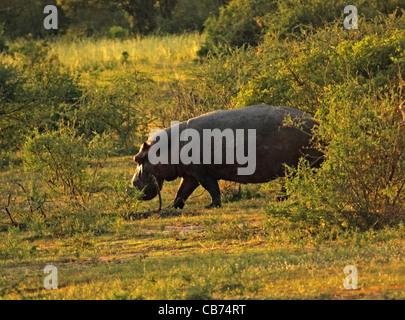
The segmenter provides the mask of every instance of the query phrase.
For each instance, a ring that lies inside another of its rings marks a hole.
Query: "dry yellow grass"
[[[115,69],[121,65],[125,64],[124,61],[134,67],[145,66],[152,68],[157,67],[178,66],[178,65],[196,58],[196,53],[200,46],[203,37],[198,33],[183,34],[185,35],[155,36],[140,37],[124,40],[102,39],[80,39],[72,41],[61,39],[55,41],[50,44],[52,52],[58,55],[62,62],[72,70],[89,71],[100,69]]]

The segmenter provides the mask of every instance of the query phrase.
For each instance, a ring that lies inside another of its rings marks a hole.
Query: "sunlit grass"
[[[108,230],[100,234],[86,231],[60,237],[45,233],[39,236],[33,230],[4,229],[8,217],[2,217],[3,229],[0,233],[0,299],[366,299],[401,299],[405,298],[404,253],[404,226],[367,233],[348,232],[334,239],[314,244],[310,236],[292,242],[279,239],[278,231],[265,228],[269,218],[263,209],[272,199],[271,195],[250,199],[243,198],[238,201],[225,201],[221,209],[203,209],[210,199],[206,191],[198,188],[183,210],[164,209],[159,214],[155,212],[158,206],[157,199],[142,203],[140,210],[150,212],[146,217],[132,220],[119,217],[110,219]],[[59,288],[55,290],[45,290],[43,286],[44,277],[43,268],[50,263],[57,267]],[[106,164],[105,169],[113,173],[132,172],[130,157],[111,158]],[[358,290],[346,290],[342,284],[346,275],[342,271],[346,265],[355,265],[358,270]],[[173,199],[179,182],[165,183],[162,193],[165,208]],[[21,172],[8,172],[18,178]],[[247,188],[260,188],[255,186],[243,186]]]
[[[176,66],[196,58],[196,52],[200,48],[202,37],[199,33],[187,33],[189,34],[177,35],[137,37],[125,40],[101,39],[89,39],[87,38],[70,41],[62,38],[50,43],[50,47],[53,53],[57,54],[61,60],[65,65],[73,70],[84,71],[89,71],[115,69],[118,67],[124,67],[129,65],[136,68],[142,67],[161,67]]]
[[[381,299],[404,298],[405,279],[403,273],[402,244],[391,241],[363,246],[336,246],[319,248],[292,246],[273,246],[263,241],[252,241],[245,239],[233,239],[232,234],[226,239],[217,240],[205,232],[191,232],[184,234],[164,231],[161,225],[154,226],[157,218],[131,223],[132,229],[118,235],[105,235],[92,238],[91,244],[80,248],[80,257],[74,255],[70,247],[79,240],[56,239],[48,241],[37,241],[37,252],[30,258],[17,261],[4,261],[0,274],[0,284],[4,285],[3,298],[12,299],[236,299]],[[185,226],[191,222],[203,224],[204,219],[217,214],[221,220],[224,215],[214,210],[201,215],[197,218],[184,216],[170,217],[159,221],[167,228]],[[43,288],[43,267],[50,263],[58,267],[58,290],[47,290]],[[355,265],[358,269],[358,290],[346,290],[342,284],[346,275],[342,271],[346,265]],[[234,213],[237,219],[244,215],[241,210]]]

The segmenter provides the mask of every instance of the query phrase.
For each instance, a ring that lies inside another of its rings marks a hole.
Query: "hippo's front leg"
[[[199,185],[198,181],[192,176],[184,176],[182,179],[181,183],[179,188],[175,199],[171,207],[183,209],[185,202],[192,193]]]
[[[212,201],[210,205],[206,206],[206,208],[219,207],[221,206],[221,196],[219,187],[218,182],[214,177],[208,174],[201,173],[199,172],[195,172],[194,174],[196,179],[209,193],[212,199]]]

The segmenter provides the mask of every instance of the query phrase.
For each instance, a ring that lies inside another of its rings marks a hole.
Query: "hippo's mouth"
[[[146,201],[154,199],[158,194],[160,191],[158,187],[153,184],[148,184],[147,186],[142,189],[143,195],[140,199]]]
[[[162,186],[163,182],[159,184],[156,178],[156,177],[152,175],[152,183],[147,184],[147,185],[142,188],[141,186],[142,184],[139,179],[134,177],[132,181],[132,186],[142,191],[143,194],[140,199],[146,201],[151,200],[156,197],[157,194],[159,197],[159,208],[157,212],[161,211],[162,202],[161,193],[160,193]]]

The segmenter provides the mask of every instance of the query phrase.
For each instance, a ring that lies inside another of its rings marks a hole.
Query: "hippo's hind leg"
[[[170,207],[178,208],[182,209],[184,206],[185,202],[192,193],[199,185],[198,181],[192,176],[184,176],[181,181],[180,186],[176,195],[176,197],[173,203]]]
[[[221,198],[219,186],[217,181],[215,178],[208,174],[201,173],[197,172],[199,173],[194,173],[194,175],[197,180],[209,193],[212,199],[212,203],[205,208],[220,207],[221,205]]]

